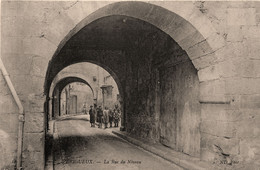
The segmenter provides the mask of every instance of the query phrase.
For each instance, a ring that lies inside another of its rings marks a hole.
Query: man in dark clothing
[[[97,109],[97,121],[99,124],[99,128],[102,128],[102,124],[103,120],[102,122],[103,116],[103,111],[100,105]]]
[[[109,110],[109,117],[110,129],[112,127],[112,123],[114,118],[113,112],[110,108]]]
[[[89,114],[90,116],[90,121],[91,127],[95,127],[95,109],[94,111],[93,106],[90,106]]]
[[[109,120],[109,110],[106,106],[105,109],[103,111],[103,123],[105,124],[105,128],[106,130]]]
[[[97,121],[97,106],[98,105],[94,104],[94,108],[93,109],[95,113],[95,121]]]
[[[114,125],[115,123],[114,127],[118,127],[118,124],[120,120],[121,113],[119,107],[118,109],[118,105],[115,105],[114,114]]]

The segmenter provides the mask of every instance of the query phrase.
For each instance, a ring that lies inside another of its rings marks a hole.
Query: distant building
[[[90,87],[84,83],[80,82],[74,82],[69,84],[62,90],[60,100],[60,115],[73,114],[83,114],[84,110],[88,110],[91,105],[96,104],[105,107],[113,108],[115,104],[119,104],[118,99],[119,94],[118,90],[117,85],[112,76],[106,71],[102,68],[96,65],[89,63],[82,63],[80,64],[73,65],[70,67],[66,68],[59,73],[61,75],[66,73],[77,74],[81,74],[85,75],[88,83],[89,83]],[[91,87],[93,89],[92,93]]]

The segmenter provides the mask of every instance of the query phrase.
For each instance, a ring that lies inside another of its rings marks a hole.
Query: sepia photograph
[[[92,0],[2,0],[0,7],[1,18],[0,51],[0,170],[260,170],[260,1],[233,1],[229,0],[219,1],[144,0],[138,1]]]

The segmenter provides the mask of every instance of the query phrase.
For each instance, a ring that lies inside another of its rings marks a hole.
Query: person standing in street
[[[94,104],[94,108],[93,108],[95,116],[95,120],[97,123],[97,106],[98,105]]]
[[[109,110],[109,119],[110,127],[111,129],[114,118],[113,112],[110,108]]]
[[[94,111],[92,104],[90,107],[89,113],[90,117],[90,121],[91,127],[95,127],[95,109]]]
[[[82,110],[83,114],[87,114],[87,112],[86,103],[83,104],[83,109]]]
[[[115,123],[114,127],[118,127],[118,124],[120,120],[121,113],[120,112],[120,108],[119,110],[118,105],[115,105],[114,114],[114,125]]]
[[[99,124],[99,126],[97,127],[102,128],[102,124],[103,120],[102,121],[103,117],[103,111],[101,107],[100,105],[97,109],[97,121]]]
[[[105,126],[105,130],[107,128],[109,120],[109,111],[107,107],[106,106],[103,112],[103,118]]]

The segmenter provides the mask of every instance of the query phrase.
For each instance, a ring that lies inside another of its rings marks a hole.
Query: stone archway
[[[198,131],[199,117],[198,87],[197,72],[187,54],[171,37],[149,23],[135,18],[119,15],[100,18],[96,20],[85,27],[72,37],[60,51],[58,55],[53,57],[50,63],[49,70],[50,74],[47,80],[52,80],[53,75],[67,66],[80,62],[93,62],[108,68],[117,76],[122,88],[121,92],[123,97],[124,104],[123,127],[127,127],[127,131],[143,137],[156,138],[155,140],[160,141],[164,144],[178,150],[183,150],[184,134],[178,133],[178,141],[176,140],[177,136],[174,135],[178,128],[181,129],[191,121],[196,120],[195,125],[187,128],[186,133],[193,128],[195,130],[196,138],[195,147],[189,141],[189,147],[193,147],[197,149],[187,149],[184,151],[198,157],[199,153],[199,143],[200,137]],[[161,90],[163,95],[171,94],[171,91],[180,90],[180,85],[171,83],[174,75],[176,79],[180,79],[179,83],[184,85],[186,90],[193,88],[190,92],[193,96],[186,95],[181,103],[171,105],[171,109],[167,109],[167,105],[160,104],[160,100],[168,99],[173,101],[178,100],[179,96],[173,95],[167,97],[160,95]],[[159,115],[160,119],[156,120],[152,118],[149,122],[143,123],[143,119],[135,120],[142,114],[151,114],[153,118]],[[181,123],[182,113],[190,110],[195,107],[193,113],[187,112],[187,120]],[[171,118],[172,109],[175,110],[174,113],[180,112],[178,118]],[[172,72],[166,77],[160,76],[165,72]],[[145,128],[139,130],[135,129],[145,123]],[[171,124],[177,128],[165,126],[163,124]],[[196,118],[192,120],[190,114],[194,114]],[[151,129],[157,129],[161,129],[155,132],[151,132]],[[163,116],[162,112],[166,112],[166,116]],[[159,109],[154,106],[153,104],[158,105]],[[183,74],[186,68],[187,74]],[[159,93],[155,92],[157,87]],[[153,121],[155,125],[148,125],[152,123]],[[158,98],[158,101],[153,99]],[[161,86],[157,82],[162,84]],[[190,101],[194,99],[194,102]]]
[[[46,101],[48,101],[48,114],[53,113],[53,96],[55,92],[55,89],[58,89],[58,93],[56,94],[60,93],[60,88],[59,84],[64,84],[64,81],[70,81],[70,80],[74,81],[82,82],[89,86],[93,94],[94,99],[94,103],[97,104],[98,93],[96,90],[97,87],[100,91],[100,87],[96,86],[99,84],[95,84],[93,78],[86,72],[79,72],[79,70],[72,70],[78,67],[77,66],[81,65],[81,67],[86,67],[96,65],[100,69],[104,71],[111,76],[114,82],[115,83],[112,83],[116,89],[116,91],[120,94],[118,94],[117,98],[119,97],[118,101],[121,107],[123,113],[124,109],[123,94],[123,89],[117,76],[110,68],[103,64],[93,61],[84,60],[86,61],[75,64],[71,64],[70,66],[66,67],[59,72],[55,77],[53,80],[49,89],[49,93],[47,98]],[[124,122],[122,119],[121,124],[123,125],[121,126],[124,130]],[[53,116],[49,116],[50,119]],[[96,74],[91,74],[93,75],[97,74],[95,73]]]
[[[49,93],[49,97],[51,97],[53,93],[53,91],[57,84],[62,80],[69,77],[73,77],[81,79],[83,83],[84,83],[90,87],[94,97],[96,96],[96,92],[94,91],[92,87],[94,87],[94,86],[91,82],[89,78],[90,77],[88,77],[85,75],[78,73],[61,73],[63,74],[58,74],[54,79],[54,80],[51,85]]]
[[[83,79],[78,77],[65,77],[56,82],[51,95],[51,100],[49,102],[49,114],[51,114],[50,118],[57,118],[55,117],[60,116],[60,101],[61,93],[65,86],[66,86],[71,83],[76,82],[80,82],[86,84],[91,90],[94,98],[94,93],[93,89],[86,80]]]
[[[175,40],[179,44],[182,49],[186,51],[189,57],[193,63],[195,67],[199,72],[199,77],[200,81],[204,81],[205,72],[214,79],[220,75],[219,70],[213,66],[218,61],[218,57],[216,51],[222,48],[225,44],[224,38],[216,31],[209,20],[205,16],[201,14],[199,10],[195,9],[190,6],[186,6],[190,9],[179,11],[177,7],[172,7],[162,2],[147,3],[143,2],[117,2],[108,5],[99,9],[88,16],[81,21],[63,38],[56,51],[54,57],[72,36],[73,37],[77,32],[90,23],[96,20],[104,17],[116,15],[120,15],[127,16],[139,19],[147,22],[153,25],[163,31]],[[211,72],[208,70],[211,69]]]
[[[90,23],[103,17],[117,15],[121,15],[133,17],[150,23],[165,32],[177,42],[183,50],[185,50],[195,67],[198,71],[199,81],[204,83],[203,88],[200,89],[200,100],[203,102],[208,101],[226,103],[227,101],[224,91],[219,94],[208,95],[206,91],[213,86],[217,86],[222,82],[216,81],[208,83],[207,82],[213,80],[217,80],[221,77],[222,71],[218,64],[221,60],[223,54],[217,52],[226,45],[224,37],[217,32],[209,19],[199,11],[193,3],[175,3],[153,2],[149,3],[143,2],[117,2],[115,3],[111,3],[98,9],[81,20],[80,22],[70,26],[72,30],[67,30],[68,34],[64,37],[53,37],[52,41],[56,42],[60,42],[57,46],[55,53],[50,55],[56,56],[69,39],[74,36],[77,32]],[[78,21],[80,19],[70,14],[66,17],[68,17],[72,20]],[[48,85],[47,81],[45,81],[45,92]],[[187,10],[180,10],[183,6]],[[94,63],[96,61],[88,61]],[[46,75],[49,74],[48,70]],[[64,18],[64,24],[66,21]],[[48,39],[50,38],[47,34]]]
[[[119,84],[122,84],[122,95],[124,96],[124,100],[129,99],[133,96],[139,96],[127,84],[135,83],[139,84],[139,81],[134,79],[129,83],[127,79],[128,75],[123,75],[124,71],[131,75],[132,62],[121,63],[129,60],[126,57],[133,57],[139,54],[130,53],[125,50],[125,44],[117,39],[116,41],[120,48],[110,46],[112,42],[107,41],[105,45],[101,43],[97,40],[92,43],[88,43],[84,44],[83,41],[79,43],[79,46],[84,45],[90,49],[87,50],[78,48],[72,44],[77,43],[77,39],[84,39],[84,35],[90,35],[94,32],[95,24],[100,23],[107,20],[112,21],[116,18],[118,23],[120,19],[124,23],[135,20],[142,23],[143,25],[147,24],[152,27],[157,31],[166,35],[164,41],[168,43],[169,39],[174,40],[176,47],[173,51],[179,54],[180,58],[187,57],[187,60],[191,61],[198,72],[198,78],[200,82],[218,78],[219,74],[217,69],[215,68],[214,63],[216,60],[215,52],[224,45],[221,37],[210,28],[202,33],[186,20],[175,13],[158,6],[140,2],[119,2],[104,7],[98,10],[81,21],[63,40],[60,44],[51,61],[46,75],[45,88],[45,93],[48,92],[49,87],[52,80],[59,71],[66,66],[80,62],[91,62],[105,67],[113,72],[118,76]],[[121,70],[114,71],[115,65],[111,64],[109,66],[109,61],[116,58],[115,63],[120,64]],[[53,65],[60,63],[62,58],[67,58],[67,60],[58,65],[54,69]],[[167,63],[159,63],[157,72],[162,65],[167,67]],[[128,124],[129,129],[134,129],[135,125]],[[158,55],[161,57],[169,55],[169,53],[165,54],[161,53]],[[184,61],[178,61],[172,65],[181,63]],[[128,41],[134,46],[135,41]],[[128,113],[124,116],[126,120],[128,115],[132,113]],[[149,87],[148,89],[144,89],[145,93],[150,90]],[[128,104],[124,104],[124,110]],[[149,55],[153,55],[157,52],[149,54]],[[137,72],[137,76],[142,73]],[[131,40],[131,37],[126,37],[130,40]],[[139,111],[138,109],[130,111]],[[196,156],[198,157],[198,152],[196,152]],[[201,87],[200,92],[204,89]],[[114,28],[118,28],[116,24]],[[71,56],[70,60],[67,56]],[[153,109],[158,111],[158,108]],[[145,39],[141,40],[139,41],[145,41]],[[187,81],[190,81],[188,77]],[[182,121],[186,123],[190,122]]]

